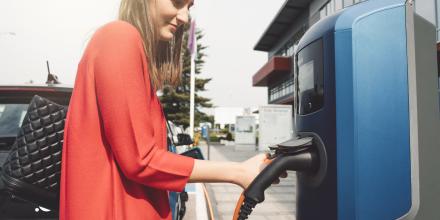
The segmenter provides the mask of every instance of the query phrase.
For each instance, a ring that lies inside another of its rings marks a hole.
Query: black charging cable
[[[301,140],[295,140],[291,146],[275,146],[275,153],[272,157],[271,161],[259,174],[242,194],[239,201],[238,200],[236,211],[235,211],[233,220],[246,220],[256,205],[264,201],[264,192],[282,173],[288,170],[302,172],[316,172],[319,166],[319,160],[314,146],[312,143],[314,138],[308,138]]]

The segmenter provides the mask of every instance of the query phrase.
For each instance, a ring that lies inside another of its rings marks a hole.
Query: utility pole
[[[196,28],[195,17],[193,17],[191,23],[190,29],[188,37],[188,48],[190,52],[191,56],[190,85],[190,128],[189,133],[192,139],[193,137],[194,139],[194,123],[195,95],[195,76],[196,68],[195,61],[197,54],[196,30]]]

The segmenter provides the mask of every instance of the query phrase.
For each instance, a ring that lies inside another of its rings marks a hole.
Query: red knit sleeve
[[[93,44],[96,52],[92,59],[98,106],[100,113],[105,137],[122,172],[125,176],[133,181],[155,188],[176,191],[181,191],[188,180],[193,168],[194,159],[182,156],[166,151],[166,146],[159,146],[155,140],[153,126],[159,126],[155,124],[163,121],[152,118],[151,113],[152,108],[161,108],[158,104],[153,102],[155,95],[152,91],[145,64],[140,35],[134,27],[124,22],[120,22],[99,30],[95,37]]]

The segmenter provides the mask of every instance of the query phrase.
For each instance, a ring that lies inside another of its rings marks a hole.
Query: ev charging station
[[[414,2],[410,0],[370,0],[349,7],[316,23],[301,38],[294,55],[295,99],[294,109],[295,127],[298,137],[272,147],[271,161],[242,194],[234,214],[234,219],[246,219],[256,204],[264,201],[264,192],[284,170],[297,170],[296,220],[393,220],[397,219],[440,220],[440,119],[436,57],[436,33],[435,26],[414,13]]]
[[[440,219],[440,120],[437,86],[438,81],[436,61],[435,26],[414,13],[414,2],[402,0],[370,0],[360,4],[356,4],[318,22],[308,30],[300,41],[295,54],[295,76],[296,96],[295,113],[296,129],[301,137],[312,135],[323,146],[317,149],[320,156],[320,164],[317,173],[299,173],[297,193],[297,220],[369,220],[414,219],[432,220]]]

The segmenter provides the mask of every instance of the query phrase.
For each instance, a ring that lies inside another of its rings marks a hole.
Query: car
[[[179,126],[174,123],[173,122],[168,120],[167,122],[168,134],[168,135],[171,140],[171,143],[173,147],[174,145],[174,149],[170,149],[174,152],[180,154],[189,150],[191,146],[183,144],[181,145],[176,143],[179,143],[179,135],[184,134],[184,130],[182,126]]]
[[[30,102],[34,95],[38,95],[46,98],[61,105],[68,106],[73,88],[67,85],[55,84],[50,83],[39,85],[0,85],[0,170],[13,144]],[[26,220],[51,220],[58,219],[58,211],[52,211],[43,207],[18,199],[5,190],[5,185],[0,178],[0,220],[7,220],[17,219]],[[170,192],[170,206],[172,210],[173,220],[181,220],[185,212],[185,203],[187,199],[186,193]],[[176,148],[172,141],[169,141],[168,148],[171,152],[176,152]],[[169,128],[167,133],[172,134]]]
[[[186,212],[186,203],[188,200],[188,195],[186,191],[185,190],[182,192],[176,192],[170,191],[169,194],[169,201],[172,213],[172,219],[177,220],[182,220]],[[172,121],[167,121],[167,139],[168,151],[175,153],[180,153],[178,149],[182,149],[178,138],[178,134],[182,133],[181,127],[176,126]]]
[[[8,85],[0,86],[0,169],[4,162],[14,141],[23,119],[27,111],[28,105],[34,95],[45,97],[57,103],[67,106],[69,102],[72,91],[72,87],[57,84],[49,85],[44,84],[42,85],[17,85],[19,86]],[[58,219],[58,212],[55,212],[19,199],[12,196],[5,190],[3,182],[0,179],[0,219],[4,220],[21,219]]]

